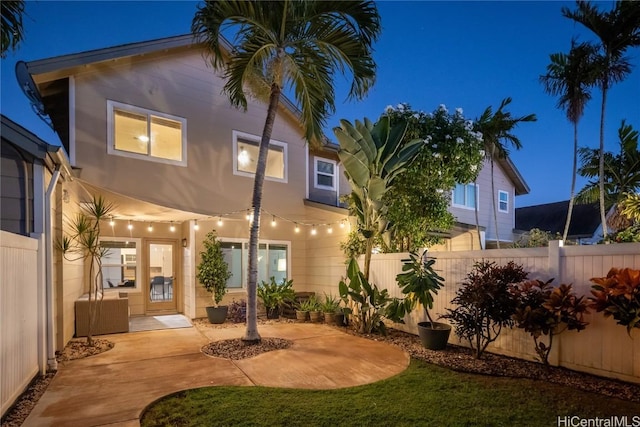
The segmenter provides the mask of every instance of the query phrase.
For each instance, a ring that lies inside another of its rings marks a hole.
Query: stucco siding
[[[251,99],[246,112],[231,107],[222,90],[222,81],[207,67],[199,50],[186,50],[159,58],[119,61],[110,66],[90,67],[89,71],[76,76],[76,157],[78,165],[82,167],[81,178],[101,187],[124,193],[132,197],[187,211],[210,213],[228,212],[249,207],[254,178],[233,175],[232,134],[233,129],[260,137],[266,116],[266,108],[264,104]],[[107,99],[187,119],[187,167],[166,164],[107,154]],[[295,212],[302,211],[302,203],[290,203],[304,198],[306,173],[305,164],[306,148],[298,124],[284,114],[279,114],[274,125],[272,139],[286,143],[288,153],[288,183],[265,181],[264,192],[272,195],[263,203],[266,210],[288,206]]]

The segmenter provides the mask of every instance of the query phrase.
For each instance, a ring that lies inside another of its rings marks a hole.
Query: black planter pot
[[[277,307],[269,307],[266,309],[267,319],[279,319],[279,308]]]
[[[220,306],[216,307],[211,306],[205,307],[207,314],[208,319],[210,323],[215,324],[219,324],[224,323],[225,319],[226,319],[228,310],[228,306]]]
[[[431,322],[418,322],[418,332],[422,345],[426,348],[432,350],[442,350],[446,347],[451,330],[452,329],[450,325],[443,323],[433,322],[433,327]]]
[[[337,326],[344,327],[348,326],[348,316],[343,313],[339,312],[338,311],[335,315],[335,323]]]

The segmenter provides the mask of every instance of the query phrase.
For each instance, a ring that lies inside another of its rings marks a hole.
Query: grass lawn
[[[542,382],[522,379],[500,378],[469,374],[462,374],[412,359],[409,369],[395,377],[372,384],[352,388],[323,391],[258,387],[210,387],[180,392],[162,399],[151,406],[140,421],[143,426],[397,426],[557,426],[557,416],[579,416],[583,418],[627,416],[629,424],[640,426],[640,404],[629,402]]]

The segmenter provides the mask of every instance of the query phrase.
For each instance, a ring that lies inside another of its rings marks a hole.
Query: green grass
[[[484,376],[458,373],[419,361],[413,360],[406,371],[392,378],[372,384],[352,388],[320,391],[258,387],[208,387],[181,392],[164,398],[152,405],[145,413],[141,421],[141,426],[383,426],[557,426],[557,416],[576,415],[583,418],[627,415],[631,421],[633,416],[640,416],[640,404],[620,400],[538,381]]]

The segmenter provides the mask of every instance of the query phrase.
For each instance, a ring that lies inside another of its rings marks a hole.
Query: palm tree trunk
[[[495,188],[494,175],[494,153],[492,153],[491,158],[491,189],[492,195],[491,195],[493,211],[495,229],[496,239],[497,248],[500,249],[500,239],[498,229],[497,211],[496,206]],[[493,148],[492,151],[496,151]]]
[[[607,236],[608,232],[606,220],[605,201],[604,176],[604,138],[605,116],[606,97],[608,86],[608,81],[606,77],[602,83],[602,98],[601,113],[600,136],[599,168],[599,193],[600,209],[602,226],[603,238]]]
[[[575,189],[577,170],[577,161],[578,139],[578,123],[577,120],[574,124],[574,135],[573,156],[573,160],[572,179],[570,193],[570,198],[566,222],[563,234],[563,243],[567,238],[569,229],[575,200]]]
[[[480,232],[479,220],[478,203],[478,197],[479,197],[477,184],[477,180],[478,179],[474,180],[474,185],[475,199],[474,204],[475,218],[476,228],[479,246],[480,250],[484,249],[482,245],[482,240]]]
[[[271,88],[268,110],[259,149],[259,154],[256,169],[252,200],[253,216],[253,220],[251,225],[249,247],[249,257],[247,295],[247,312],[246,329],[245,334],[242,340],[248,343],[257,343],[261,341],[257,325],[257,287],[258,265],[258,246],[263,185],[266,169],[268,150],[281,92],[280,87],[274,83]]]

